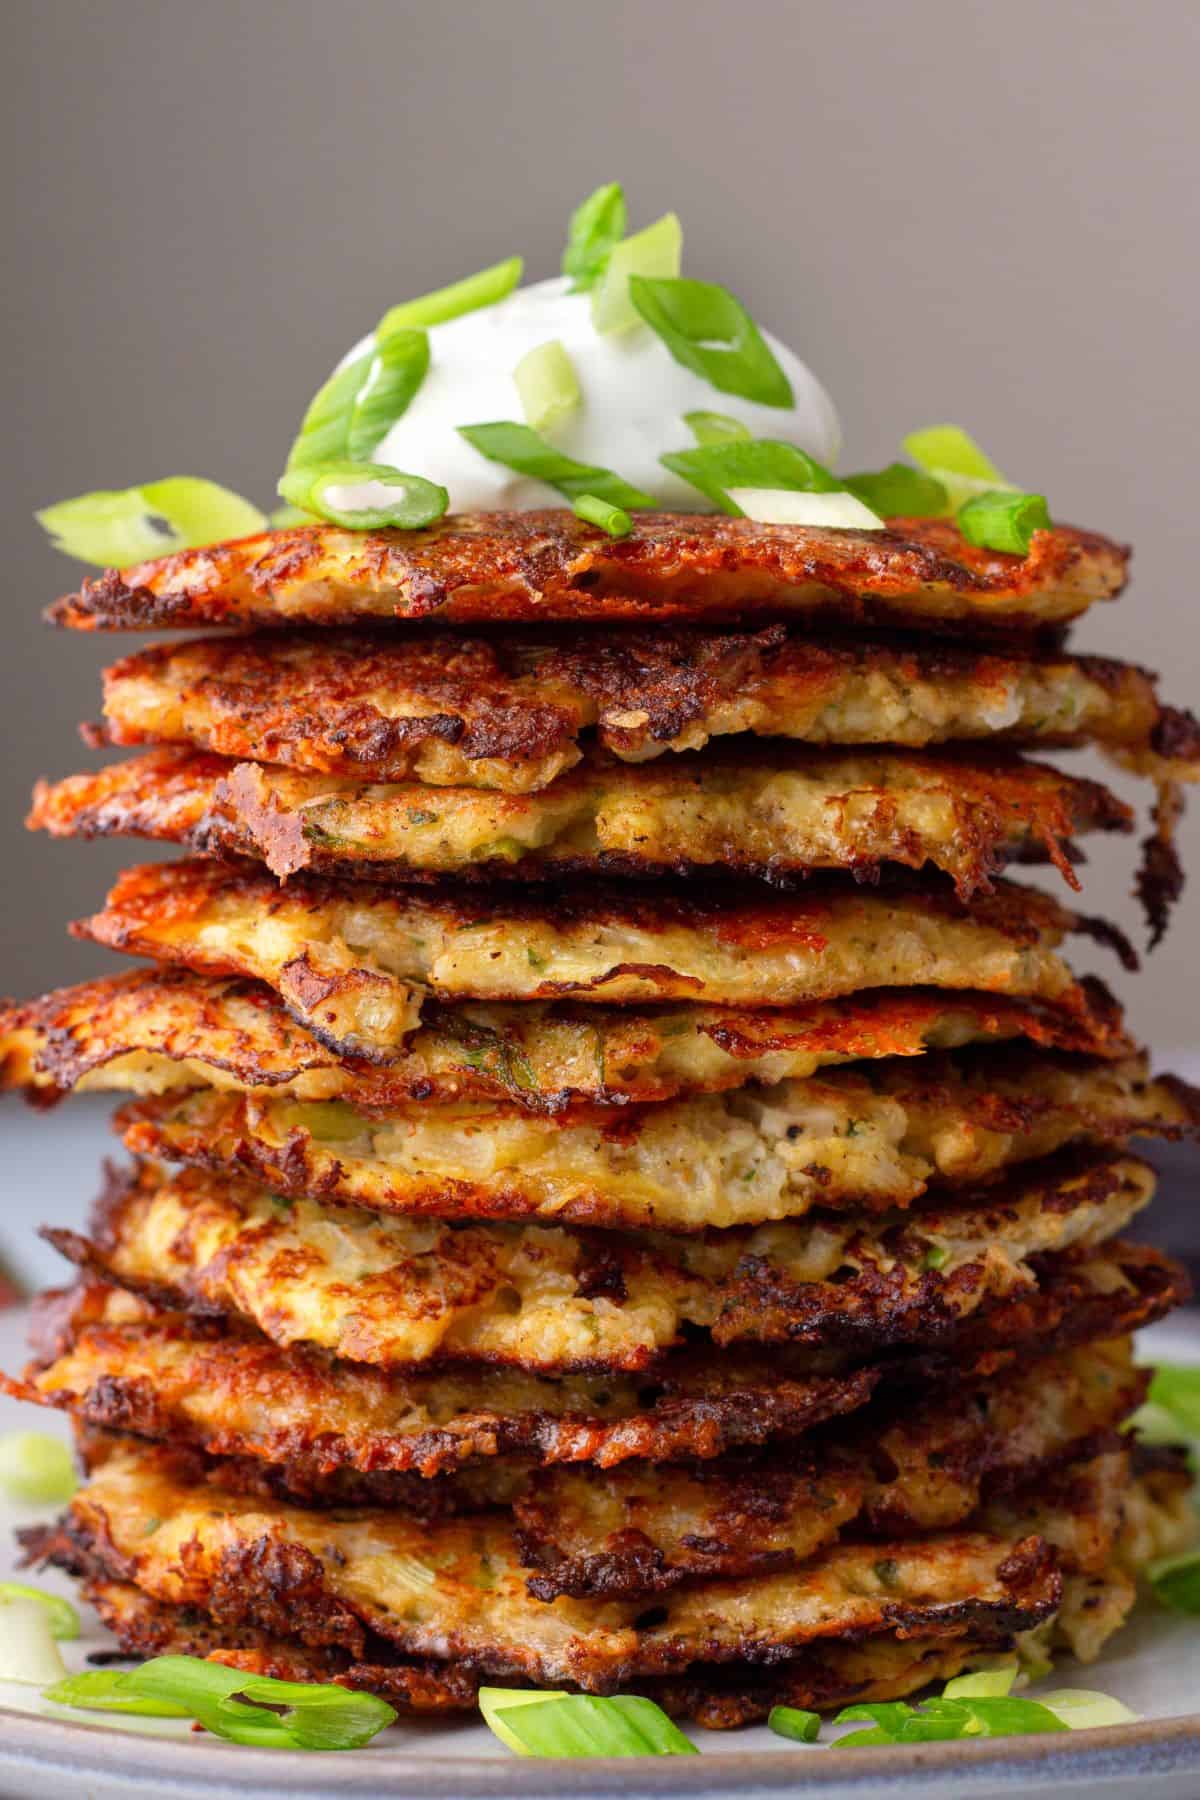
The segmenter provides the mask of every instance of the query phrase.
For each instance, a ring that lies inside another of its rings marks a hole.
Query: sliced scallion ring
[[[594,190],[572,214],[568,229],[568,239],[561,263],[562,274],[572,277],[571,293],[590,290],[603,273],[612,250],[625,234],[627,227],[627,211],[622,185],[613,181]]]
[[[815,1743],[818,1738],[821,1722],[820,1715],[814,1712],[786,1705],[776,1705],[770,1709],[767,1720],[768,1728],[777,1735],[802,1743]]]
[[[719,284],[685,278],[658,278],[636,272],[628,278],[631,304],[662,340],[675,360],[719,389],[766,406],[790,407],[795,403],[791,383],[745,307],[737,297]]]
[[[527,423],[534,431],[541,433],[559,424],[579,407],[582,397],[578,379],[573,363],[561,341],[553,338],[531,349],[517,363],[513,375]]]
[[[957,521],[964,538],[972,545],[1023,556],[1029,552],[1034,531],[1050,529],[1051,523],[1046,500],[1040,495],[996,490],[981,494],[967,501],[958,511]]]
[[[428,336],[424,329],[398,328],[388,333],[377,334],[376,350],[369,363],[365,378],[354,399],[347,425],[345,455],[351,462],[366,462],[393,424],[404,413],[422,384],[429,367],[430,355]]]
[[[385,528],[418,529],[440,518],[448,509],[449,495],[444,487],[386,465],[343,462],[292,471],[280,479],[279,490],[283,497],[303,510],[354,531]]]
[[[73,1640],[80,1635],[80,1620],[78,1612],[66,1599],[28,1584],[6,1581],[0,1583],[0,1608],[14,1602],[38,1604],[45,1610],[49,1627],[54,1638],[61,1641]]]
[[[497,421],[458,427],[459,434],[485,457],[528,477],[539,480],[556,489],[571,501],[586,493],[622,509],[654,507],[654,500],[611,471],[577,462],[561,453],[529,427],[513,421]]]
[[[267,522],[259,508],[218,484],[198,477],[172,477],[120,491],[98,491],[53,504],[37,512],[35,516],[57,548],[88,563],[122,567],[176,552],[263,531]]]
[[[633,522],[628,512],[592,494],[583,494],[573,501],[573,510],[577,516],[605,531],[610,537],[620,538],[630,535],[633,529]]]
[[[499,302],[518,286],[523,272],[523,259],[519,256],[511,256],[455,283],[389,309],[380,322],[376,335],[380,339],[401,328],[423,328],[439,324]]]
[[[66,1668],[57,1644],[50,1612],[39,1595],[36,1599],[17,1597],[0,1606],[0,1681],[9,1681],[41,1687],[59,1680],[66,1674]]]
[[[833,529],[885,530],[885,523],[852,494],[845,492],[803,492],[787,489],[762,489],[738,487],[729,489],[729,498],[744,516],[760,522]]]
[[[984,1698],[1004,1697],[1010,1694],[1019,1671],[1019,1665],[1015,1657],[991,1669],[979,1669],[947,1681],[943,1690],[943,1698]]]
[[[601,334],[622,333],[636,328],[642,321],[630,294],[630,277],[635,276],[673,278],[679,275],[682,251],[682,229],[677,214],[668,213],[641,231],[621,240],[610,252],[601,278],[592,290],[591,313],[594,328]]]
[[[909,434],[903,439],[903,447],[918,466],[941,483],[947,492],[951,509],[956,509],[976,495],[998,490],[1012,489],[1012,485],[970,435],[957,425],[934,425]]]
[[[1061,1689],[1038,1696],[1038,1701],[1071,1730],[1090,1729],[1137,1722],[1140,1716],[1118,1699],[1098,1691],[1082,1689]]]

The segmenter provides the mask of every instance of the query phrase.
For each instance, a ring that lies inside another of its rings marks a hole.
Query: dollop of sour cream
[[[796,444],[829,467],[840,450],[840,427],[830,397],[806,365],[767,331],[762,333],[792,384],[795,404],[790,408],[766,407],[722,392],[675,361],[663,341],[644,323],[621,334],[599,334],[592,323],[589,293],[569,293],[570,280],[562,276],[518,289],[499,302],[429,328],[431,364],[418,393],[372,453],[372,460],[446,486],[452,511],[563,506],[559,492],[488,459],[458,434],[458,427],[501,420],[525,422],[513,371],[527,352],[550,340],[559,340],[573,363],[582,394],[580,407],[546,434],[557,450],[582,463],[599,465],[623,477],[666,510],[712,510],[706,498],[661,465],[663,452],[693,448],[696,440],[682,415],[699,410],[718,412],[743,422],[752,436],[780,438]],[[373,342],[369,335],[349,352],[344,362],[364,353]]]

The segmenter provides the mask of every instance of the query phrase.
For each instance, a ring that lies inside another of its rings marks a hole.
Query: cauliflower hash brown
[[[29,1003],[0,1003],[0,1086],[23,1089],[36,1103],[51,1104],[67,1092],[127,1090],[146,1097],[201,1087],[318,1102],[340,1098],[375,1115],[417,1102],[507,1101],[528,1111],[554,1113],[577,1101],[612,1106],[666,1100],[682,1094],[808,1078],[824,1069],[863,1059],[919,1056],[931,1051],[1013,1039],[1113,1059],[1133,1053],[1118,1007],[1098,982],[1083,983],[1078,1010],[965,991],[877,990],[801,1007],[751,1011],[696,1005],[637,1009],[561,1004],[425,1004],[419,1025],[388,1064],[341,1056],[295,1021],[270,987],[239,977],[205,976],[178,969],[141,968],[53,992]]]
[[[983,739],[1021,745],[1098,745],[1148,774],[1187,779],[1200,774],[1200,726],[1186,714],[1159,705],[1153,678],[1141,669],[1098,657],[1008,656],[953,647],[810,639],[778,623],[751,634],[670,627],[658,631],[476,638],[410,632],[402,636],[334,633],[201,640],[144,648],[105,671],[104,725],[92,737],[119,745],[182,744],[232,757],[378,781],[478,787],[522,794],[541,789],[578,762],[591,738],[624,762],[702,748],[712,738],[745,733],[822,745],[886,745],[911,748]]]
[[[1125,585],[1130,551],[1099,534],[1061,525],[1035,534],[1024,558],[970,545],[949,519],[895,519],[885,533],[771,525],[713,514],[637,513],[630,536],[612,540],[564,509],[449,515],[424,530],[347,531],[327,524],[280,530],[180,553],[93,578],[50,610],[53,622],[85,630],[205,626],[255,628],[292,624],[343,625],[414,618],[455,625],[528,621],[595,624],[783,613],[829,624],[915,626],[924,630],[1025,635],[1059,630],[1095,602],[1115,598]]]
[[[1174,1078],[1149,1079],[1144,1056],[1113,1062],[1061,1057],[1030,1048],[1005,1048],[854,1065],[803,1080],[623,1109],[577,1107],[552,1115],[478,1101],[434,1106],[414,1101],[374,1115],[343,1100],[299,1101],[263,1090],[245,1094],[206,1088],[130,1103],[115,1116],[127,1147],[139,1155],[202,1165],[220,1176],[251,1175],[278,1195],[315,1196],[411,1217],[561,1221],[588,1226],[692,1232],[801,1217],[815,1208],[872,1212],[909,1205],[934,1188],[977,1182],[1064,1148],[1140,1136],[1179,1138],[1200,1123],[1200,1093]]]
[[[699,1004],[757,1008],[790,1007],[878,988],[975,989],[1050,1003],[1074,1016],[1091,1017],[1098,1004],[1095,991],[1082,987],[1057,952],[1068,933],[1088,934],[1113,947],[1126,967],[1137,966],[1132,950],[1111,927],[1065,908],[1051,896],[1004,881],[966,907],[945,884],[891,881],[874,890],[847,883],[787,893],[712,889],[695,899],[678,890],[604,888],[442,893],[296,877],[281,886],[264,871],[190,859],[126,870],[100,913],[72,927],[76,934],[115,949],[215,974],[255,976],[276,990],[291,1015],[336,1053],[396,1062],[422,1022],[425,999],[621,1005],[672,1001]],[[487,1036],[469,1048],[487,1052]]]
[[[1119,1233],[1153,1195],[1153,1171],[1132,1157],[1077,1152],[936,1205],[892,1215],[814,1214],[807,1219],[689,1236],[595,1231],[543,1224],[457,1223],[380,1214],[310,1199],[287,1200],[263,1188],[189,1168],[173,1178],[149,1162],[114,1181],[96,1209],[87,1238],[61,1229],[44,1233],[62,1253],[88,1271],[161,1301],[252,1325],[279,1345],[306,1343],[345,1359],[382,1366],[463,1360],[547,1371],[643,1370],[693,1335],[707,1333],[713,1345],[748,1343],[800,1344],[870,1356],[900,1345],[936,1347],[952,1333],[988,1335],[991,1313],[1037,1289],[1045,1259],[1085,1253]]]

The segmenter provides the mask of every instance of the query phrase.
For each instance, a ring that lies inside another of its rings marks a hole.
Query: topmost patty
[[[1097,534],[1063,526],[1037,533],[1025,558],[970,546],[950,520],[896,519],[885,533],[767,525],[721,515],[637,514],[632,535],[615,541],[563,510],[449,516],[423,531],[348,532],[333,526],[300,527],[184,552],[98,577],[51,609],[54,621],[80,629],[346,623],[432,616],[455,624],[505,620],[600,622],[784,612],[856,623],[913,624],[961,633],[992,629],[1025,633],[1063,626],[1095,601],[1115,597],[1125,582],[1129,550]]]

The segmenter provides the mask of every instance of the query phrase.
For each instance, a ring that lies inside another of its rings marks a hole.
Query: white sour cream
[[[695,410],[715,411],[742,421],[754,436],[790,440],[830,467],[840,450],[840,427],[830,397],[803,362],[769,333],[763,334],[793,386],[793,408],[765,407],[722,392],[676,362],[656,332],[642,324],[624,334],[598,335],[591,322],[590,294],[569,294],[569,280],[559,277],[517,290],[500,302],[429,328],[431,367],[410,406],[372,453],[371,459],[446,486],[452,511],[563,506],[558,491],[488,460],[457,433],[459,426],[503,420],[525,422],[512,371],[527,352],[553,338],[561,342],[574,365],[583,398],[577,411],[546,435],[564,455],[611,470],[670,510],[711,510],[706,498],[662,467],[658,458],[666,451],[693,448],[695,440],[682,415]],[[346,362],[370,348],[370,336],[347,353]]]

